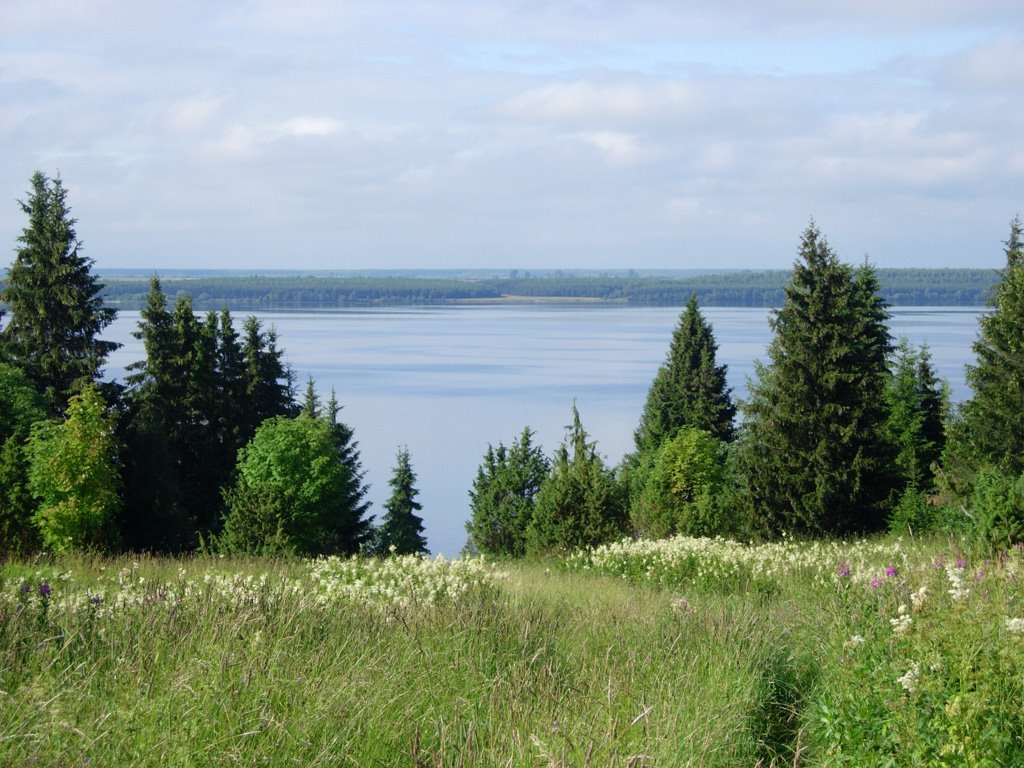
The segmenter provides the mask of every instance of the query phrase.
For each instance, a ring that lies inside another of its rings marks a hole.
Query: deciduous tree
[[[112,420],[108,414],[106,403],[94,385],[88,385],[79,393],[70,398],[64,420],[40,422],[34,426],[28,444],[30,489],[39,502],[34,518],[45,545],[55,551],[88,548],[104,549],[110,546],[116,537],[112,525],[120,505],[118,469],[115,460],[117,451]]]

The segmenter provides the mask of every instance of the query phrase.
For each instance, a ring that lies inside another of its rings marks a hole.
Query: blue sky
[[[17,206],[35,169],[63,177],[87,254],[102,267],[300,269],[427,268],[779,268],[792,264],[801,232],[812,216],[845,260],[869,258],[879,266],[999,266],[1010,219],[1024,211],[1024,8],[1020,0],[862,0],[856,3],[652,0],[329,2],[86,0],[0,1],[0,239],[13,249],[24,220]]]

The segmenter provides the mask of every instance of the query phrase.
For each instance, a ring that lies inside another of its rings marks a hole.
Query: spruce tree
[[[399,450],[396,459],[396,465],[389,483],[392,491],[390,497],[384,504],[385,512],[378,534],[378,551],[382,554],[419,554],[427,552],[426,540],[422,534],[424,529],[422,518],[415,513],[422,510],[422,505],[415,499],[419,492],[415,487],[416,477],[411,465],[408,449],[404,448]]]
[[[356,554],[369,544],[373,533],[372,516],[368,514],[371,503],[365,498],[369,487],[364,483],[365,473],[362,467],[358,443],[354,439],[353,429],[338,419],[341,409],[333,389],[323,414],[318,417],[324,419],[329,427],[337,459],[343,470],[343,479],[337,492],[335,501],[338,511],[330,531],[336,542],[336,551],[346,554]]]
[[[102,286],[91,272],[92,260],[84,257],[60,177],[51,180],[38,171],[31,178],[32,187],[26,202],[18,202],[29,220],[18,239],[15,259],[8,271],[0,302],[8,304],[11,316],[0,333],[0,355],[25,372],[54,409],[63,410],[72,392],[97,378],[108,354],[118,347],[117,343],[100,340],[101,332],[116,318],[116,310],[105,306],[100,294]]]
[[[769,321],[775,335],[768,349],[770,365],[758,364],[745,409],[745,439],[742,453],[744,472],[756,514],[769,532],[793,531],[806,534],[841,534],[880,530],[884,525],[896,480],[891,469],[892,451],[883,431],[887,415],[884,394],[888,374],[886,362],[892,346],[886,325],[887,311],[877,293],[877,279],[868,265],[856,270],[840,262],[813,222],[803,233],[800,254],[785,292],[785,302]]]
[[[1011,222],[1009,239],[1005,242],[1006,265],[992,291],[988,304],[992,311],[979,318],[979,335],[973,346],[977,364],[967,366],[967,380],[973,391],[973,398],[962,405],[960,423],[957,428],[958,443],[955,450],[973,470],[989,465],[1007,474],[1016,476],[1024,472],[1024,230],[1019,216]]]
[[[520,556],[525,554],[527,544],[526,531],[532,520],[536,497],[549,471],[549,464],[541,449],[532,442],[533,432],[527,427],[508,449],[501,443],[495,448],[489,445],[469,493],[471,501],[471,520],[466,524],[470,549],[491,555]]]
[[[683,425],[704,430],[720,440],[729,441],[733,437],[735,410],[726,381],[726,366],[716,366],[717,345],[711,328],[699,310],[696,296],[692,294],[673,334],[667,359],[658,371],[650,389],[639,427],[635,434],[637,450],[641,453],[656,450],[663,442],[672,438]]]
[[[527,530],[528,551],[535,553],[570,550],[604,543],[622,536],[625,531],[625,512],[621,490],[613,474],[605,465],[583,427],[577,407],[573,403],[573,424],[568,429],[567,437],[556,452],[550,472],[538,492],[532,520]]]
[[[938,380],[932,367],[930,353],[926,346],[914,349],[906,339],[900,339],[892,365],[892,375],[886,389],[886,403],[889,411],[886,424],[886,433],[895,450],[894,464],[899,474],[901,484],[908,490],[923,492],[930,489],[933,479],[931,466],[941,458],[945,443],[944,416],[948,398],[944,384]]]

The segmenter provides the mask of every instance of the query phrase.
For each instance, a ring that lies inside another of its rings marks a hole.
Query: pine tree
[[[896,480],[891,470],[892,450],[883,432],[887,414],[883,395],[888,375],[886,359],[892,347],[886,324],[887,312],[877,293],[877,278],[867,265],[856,271],[839,261],[813,222],[803,234],[800,255],[785,291],[785,303],[769,320],[775,335],[768,351],[771,364],[758,364],[745,411],[745,441],[742,453],[744,471],[756,513],[770,532],[794,531],[807,534],[839,534],[880,530],[884,525]]]
[[[75,390],[98,378],[106,357],[119,345],[99,339],[102,332],[116,317],[116,309],[105,307],[100,294],[102,286],[91,273],[92,260],[83,256],[66,198],[67,194],[59,177],[51,180],[37,171],[31,179],[32,188],[26,202],[18,202],[29,220],[18,240],[15,259],[8,271],[0,301],[9,306],[11,317],[0,333],[0,355],[24,372],[55,409],[62,410]]]
[[[691,426],[703,430],[724,442],[733,438],[733,422],[736,411],[726,383],[726,366],[716,366],[717,345],[711,328],[699,310],[696,295],[692,295],[673,334],[667,360],[658,371],[650,389],[635,439],[638,452],[654,451],[665,441],[672,438],[682,426]]]
[[[527,531],[528,551],[536,553],[569,550],[601,544],[622,536],[625,531],[625,515],[622,494],[613,473],[607,468],[583,427],[577,407],[573,403],[573,425],[567,429],[567,438],[557,450],[549,474],[537,494],[533,517]]]
[[[422,534],[424,529],[422,518],[415,513],[422,510],[422,505],[415,499],[419,492],[415,487],[416,477],[411,465],[408,449],[404,448],[399,450],[396,459],[396,465],[389,483],[392,490],[391,495],[384,505],[385,512],[378,534],[378,551],[382,554],[418,554],[427,552],[426,540]]]
[[[527,427],[508,449],[501,443],[495,448],[489,445],[469,493],[471,501],[471,520],[466,524],[470,549],[491,555],[520,556],[526,554],[526,531],[532,520],[536,497],[549,471],[549,463],[539,447],[532,444],[533,432]]]
[[[1005,244],[1006,264],[999,283],[995,285],[988,303],[992,311],[979,319],[979,336],[973,346],[977,364],[967,366],[967,380],[973,391],[973,398],[962,405],[956,450],[974,470],[988,465],[1015,477],[1024,471],[1024,226],[1018,216],[1011,222],[1010,235]]]

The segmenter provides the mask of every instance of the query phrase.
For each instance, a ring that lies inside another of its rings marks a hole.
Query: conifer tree
[[[119,345],[99,339],[102,332],[116,317],[116,310],[105,306],[100,294],[102,286],[91,272],[92,260],[83,256],[61,178],[50,179],[38,171],[32,177],[28,201],[18,203],[29,220],[18,239],[15,259],[8,271],[0,302],[7,304],[11,315],[0,333],[0,356],[24,371],[54,409],[63,410],[74,391],[97,378],[108,354]]]
[[[840,534],[880,530],[884,525],[896,480],[891,469],[892,451],[883,431],[887,415],[884,394],[888,373],[886,363],[891,344],[886,324],[887,312],[877,293],[877,278],[867,265],[856,271],[839,261],[813,222],[803,233],[800,254],[785,292],[785,303],[769,320],[775,335],[768,351],[770,365],[758,364],[745,411],[744,471],[755,513],[770,532],[794,531],[807,534]]]
[[[1005,242],[1006,265],[992,291],[988,304],[992,311],[979,319],[979,335],[973,346],[977,364],[967,366],[967,380],[973,391],[973,398],[962,405],[956,450],[974,470],[988,465],[1015,477],[1024,471],[1024,226],[1018,216],[1011,223],[1009,239]]]
[[[696,296],[692,294],[674,332],[667,359],[657,373],[648,394],[640,425],[635,434],[637,450],[643,452],[656,450],[665,441],[674,437],[681,427],[689,426],[704,430],[720,440],[729,441],[733,437],[735,410],[726,381],[726,366],[716,366],[717,345],[711,328],[699,310]]]
[[[399,450],[396,459],[396,465],[389,483],[392,490],[390,497],[384,504],[385,512],[378,533],[378,550],[382,555],[391,552],[398,555],[427,553],[426,539],[422,534],[424,529],[422,518],[415,513],[422,510],[422,505],[415,499],[419,492],[415,487],[416,477],[411,465],[408,449],[404,448]]]
[[[335,448],[337,459],[343,470],[343,479],[336,496],[336,505],[342,513],[336,516],[332,532],[337,541],[336,551],[347,554],[356,554],[370,543],[373,532],[372,522],[373,516],[368,514],[371,503],[365,498],[368,490],[365,480],[365,473],[362,467],[358,443],[354,439],[353,429],[338,419],[341,409],[333,388],[322,417],[328,425]]]
[[[886,390],[887,416],[886,433],[895,450],[894,464],[899,473],[902,485],[912,491],[926,491],[931,487],[933,478],[931,467],[941,457],[945,443],[944,416],[948,399],[945,386],[936,377],[927,345],[914,349],[906,339],[900,339],[892,365],[892,375]]]
[[[469,493],[471,501],[471,519],[466,525],[471,549],[490,555],[523,556],[527,548],[526,531],[532,520],[536,497],[549,471],[549,463],[540,448],[532,443],[533,432],[527,427],[508,449],[501,443],[495,448],[489,445]]]
[[[567,429],[567,438],[557,450],[548,475],[537,494],[532,521],[527,531],[528,550],[535,553],[575,549],[605,543],[621,536],[625,531],[625,514],[622,494],[613,473],[607,468],[583,427],[577,407],[573,403],[573,425]]]

